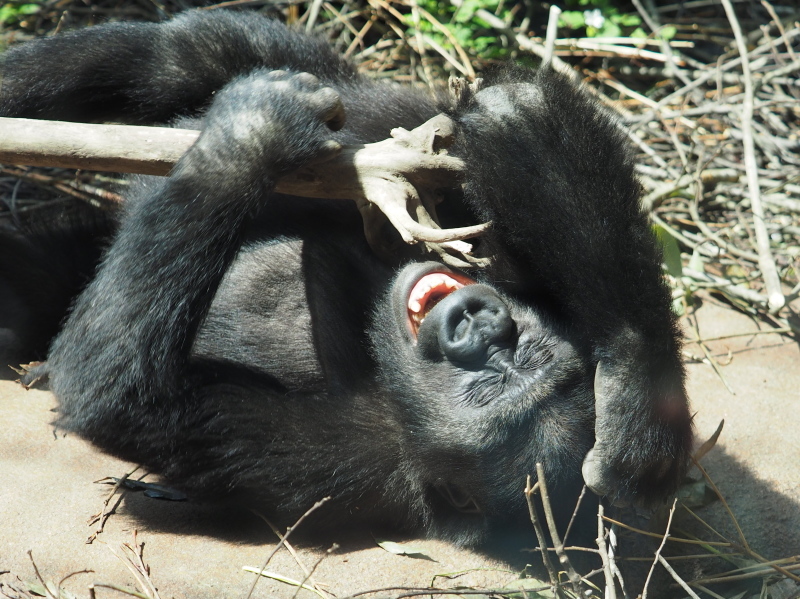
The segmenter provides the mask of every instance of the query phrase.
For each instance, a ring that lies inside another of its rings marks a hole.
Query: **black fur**
[[[204,133],[167,179],[141,178],[94,280],[84,290],[52,345],[46,369],[60,405],[59,426],[77,432],[103,449],[147,467],[197,496],[240,499],[262,508],[294,515],[328,494],[340,518],[376,518],[468,542],[478,541],[493,524],[524,517],[523,479],[544,461],[550,485],[568,509],[581,484],[581,464],[590,448],[602,462],[603,491],[617,498],[660,498],[674,489],[683,473],[692,437],[676,325],[660,270],[660,254],[639,203],[639,188],[623,135],[596,100],[550,70],[507,69],[487,78],[484,89],[453,109],[411,88],[372,82],[323,44],[251,13],[189,12],[163,24],[113,24],[39,40],[10,50],[6,56],[0,115],[150,124],[194,117]],[[465,190],[446,201],[494,224],[479,249],[494,260],[477,284],[452,293],[430,312],[415,341],[406,321],[405,303],[414,281],[442,265],[410,263],[396,274],[373,256],[362,237],[359,214],[348,204],[273,195],[275,179],[331,150],[330,140],[346,143],[380,141],[395,127],[413,128],[444,109],[458,124],[457,143],[451,151],[467,163]],[[596,418],[593,385],[600,362],[599,388],[610,390]],[[2,301],[11,304],[19,286],[0,289]],[[340,97],[348,120],[338,132],[338,107]],[[45,274],[52,265],[40,262],[29,266]]]

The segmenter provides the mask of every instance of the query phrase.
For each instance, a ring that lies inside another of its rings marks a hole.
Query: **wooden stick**
[[[0,163],[58,167],[155,175],[166,175],[177,161],[199,137],[200,131],[173,128],[90,124],[10,118],[1,118],[0,123]]]
[[[394,226],[407,243],[428,242],[432,244],[446,244],[476,236],[487,230],[487,225],[441,230],[430,215],[435,190],[459,185],[464,169],[463,161],[446,153],[455,135],[454,123],[446,115],[438,115],[413,130],[394,129],[391,138],[373,144],[344,146],[339,154],[328,161],[309,165],[278,180],[276,192],[304,197],[355,200],[364,215],[375,205]],[[20,164],[158,175],[167,175],[172,167],[199,137],[200,131],[159,127],[89,124],[7,118],[0,118],[0,163]],[[368,225],[367,233],[378,228]]]

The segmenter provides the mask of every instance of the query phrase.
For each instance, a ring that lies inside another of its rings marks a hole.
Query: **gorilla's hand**
[[[584,482],[596,494],[607,497],[616,505],[622,506],[631,503],[646,504],[655,498],[662,499],[674,491],[683,480],[692,441],[691,421],[682,385],[661,380],[661,386],[653,387],[646,384],[647,378],[633,368],[615,367],[599,362],[595,377],[595,444],[585,457],[582,468]]]
[[[340,152],[341,145],[330,138],[330,131],[342,128],[345,120],[344,109],[338,92],[325,86],[312,74],[281,71],[258,70],[235,80],[218,93],[205,118],[201,136],[187,155],[192,165],[208,174],[210,170],[236,168],[240,175],[274,179],[306,164],[328,160]]]

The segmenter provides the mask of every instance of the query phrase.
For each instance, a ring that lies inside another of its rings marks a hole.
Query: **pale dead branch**
[[[446,115],[438,115],[411,131],[394,129],[390,138],[373,144],[347,146],[332,160],[307,166],[279,180],[275,190],[281,193],[308,198],[355,200],[363,216],[367,241],[379,255],[390,255],[396,251],[382,235],[384,221],[388,219],[407,245],[423,242],[428,250],[437,254],[446,262],[463,268],[484,263],[470,256],[471,246],[462,241],[485,232],[489,224],[442,230],[437,223],[435,207],[440,200],[438,190],[457,188],[463,175],[464,163],[446,152],[456,136],[454,123]],[[200,136],[199,131],[172,128],[89,124],[4,118],[0,120],[0,163],[6,163],[159,175],[167,175],[173,166]]]

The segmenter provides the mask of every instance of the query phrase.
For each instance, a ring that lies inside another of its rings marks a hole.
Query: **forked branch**
[[[440,255],[445,261],[458,266],[471,266],[482,262],[470,256],[471,246],[461,241],[482,234],[489,224],[442,230],[437,223],[435,207],[440,200],[439,190],[457,188],[464,174],[464,162],[446,153],[455,138],[455,126],[446,115],[438,115],[411,131],[396,128],[389,139],[367,145],[345,146],[337,156],[325,162],[310,165],[278,181],[276,190],[287,195],[328,199],[347,199],[355,201],[363,217],[366,236],[373,250],[386,257],[398,251],[383,234],[387,218],[406,244],[424,243],[427,249]],[[0,163],[61,167],[156,175],[166,175],[200,135],[199,131],[171,128],[88,124],[4,118],[0,122]]]

